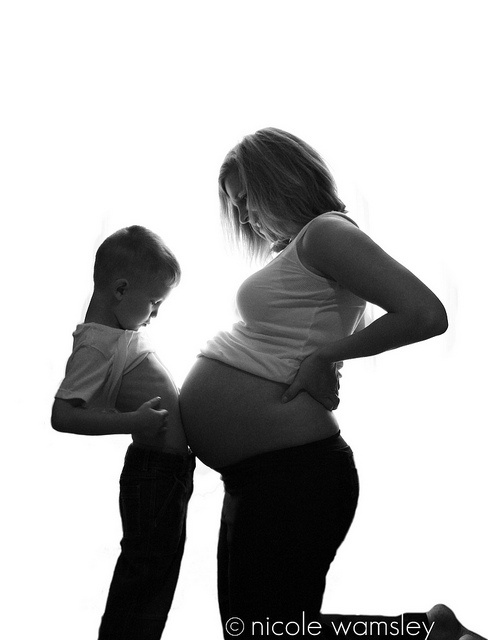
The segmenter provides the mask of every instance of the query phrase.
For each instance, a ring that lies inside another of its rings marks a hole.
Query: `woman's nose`
[[[248,211],[246,206],[242,205],[238,205],[239,221],[241,225],[247,224],[249,221],[249,216]]]

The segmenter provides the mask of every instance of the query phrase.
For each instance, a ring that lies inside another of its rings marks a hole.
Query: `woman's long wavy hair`
[[[335,182],[327,166],[319,154],[305,142],[293,135],[277,128],[265,128],[247,136],[227,154],[221,167],[219,177],[219,191],[222,221],[228,237],[244,249],[251,258],[264,258],[272,251],[281,251],[304,225],[320,214],[333,211],[346,212],[345,204],[338,198]],[[226,178],[237,173],[246,195],[250,219],[258,221],[261,227],[272,240],[271,247],[269,241],[257,235],[250,224],[240,224],[238,210],[231,202],[225,188]]]

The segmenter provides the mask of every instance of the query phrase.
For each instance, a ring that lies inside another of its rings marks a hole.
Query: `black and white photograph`
[[[6,1],[0,7],[0,140],[4,338],[2,486],[2,609],[0,635],[11,640],[201,640],[275,638],[482,640],[488,637],[488,453],[486,316],[488,180],[487,4],[485,0],[260,0]]]

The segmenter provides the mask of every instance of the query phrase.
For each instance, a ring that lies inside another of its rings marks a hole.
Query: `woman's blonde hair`
[[[323,159],[313,148],[296,136],[276,128],[265,128],[247,136],[228,153],[221,167],[219,177],[219,192],[223,225],[229,236],[253,258],[263,257],[270,252],[270,243],[255,233],[250,224],[240,224],[238,210],[231,202],[225,188],[225,182],[230,175],[237,175],[247,196],[247,207],[252,221],[253,211],[258,212],[258,221],[261,226],[274,241],[271,246],[272,251],[279,251],[284,248],[302,227],[320,214],[332,211],[346,212],[345,204],[338,198],[335,182]]]

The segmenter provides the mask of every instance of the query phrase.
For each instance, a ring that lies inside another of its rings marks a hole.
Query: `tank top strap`
[[[326,212],[317,216],[308,222],[298,233],[292,241],[289,246],[290,246],[300,239],[304,234],[308,228],[311,223],[317,218],[325,217],[329,217],[333,216],[342,219],[344,219],[351,223],[355,226],[359,228],[356,222],[351,218],[345,214],[340,212],[330,211],[332,212]]]

